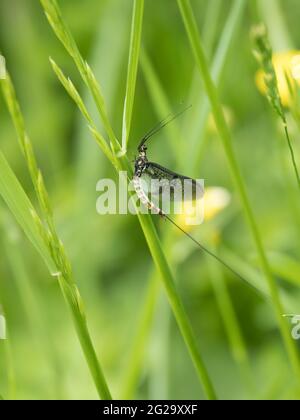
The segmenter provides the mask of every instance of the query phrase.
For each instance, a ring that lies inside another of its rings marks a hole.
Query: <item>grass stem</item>
[[[160,241],[152,219],[150,215],[146,215],[138,214],[138,218],[155,265],[159,272],[163,281],[168,299],[180,330],[195,366],[197,374],[206,394],[209,399],[216,399],[216,394],[207,370],[197,347],[196,339],[178,293],[176,289],[174,279],[162,249]],[[72,36],[63,19],[56,0],[40,0],[50,24],[58,37],[74,60],[79,72],[84,80],[86,76],[82,71],[82,63],[85,63]],[[110,160],[115,169],[126,171],[130,179],[132,175],[132,166],[127,156],[120,152],[120,144],[114,135],[110,137],[114,160]],[[92,120],[79,95],[71,81],[65,77],[56,64],[56,73],[65,88],[77,105],[90,126]],[[101,92],[100,87],[92,71],[86,63],[84,67],[89,69],[89,80],[93,81],[92,85],[87,84],[94,98]],[[105,108],[104,99],[100,106],[99,113],[104,125],[107,125],[103,119],[106,115]],[[102,138],[101,134],[94,130],[94,137],[98,137]],[[101,148],[105,153],[103,142],[98,142]],[[95,122],[92,127],[96,127]],[[117,149],[113,146],[117,145]]]
[[[35,212],[25,193],[7,164],[3,156],[3,171],[6,175],[6,181],[1,177],[3,187],[2,189],[6,194],[2,194],[8,205],[29,238],[44,250],[41,254],[44,258],[50,270],[50,273],[58,278],[59,283],[67,304],[71,310],[73,317],[75,327],[83,352],[100,397],[103,399],[111,399],[111,395],[97,358],[87,326],[81,297],[74,281],[70,263],[66,255],[63,245],[58,236],[53,219],[53,212],[51,207],[49,197],[42,176],[41,172],[38,168],[32,145],[26,132],[23,118],[11,79],[7,74],[7,78],[1,82],[6,102],[18,136],[20,146],[25,158],[35,191],[40,205],[43,222]],[[34,212],[34,218],[31,216]],[[21,212],[22,207],[25,209]]]
[[[260,234],[240,170],[232,145],[231,133],[227,125],[221,105],[218,96],[217,91],[210,74],[208,65],[206,60],[194,14],[189,0],[177,0],[193,53],[205,86],[206,91],[210,101],[214,117],[227,158],[231,173],[243,207],[244,213],[254,240],[261,265],[269,286],[273,307],[281,334],[292,366],[298,380],[300,381],[300,365],[298,352],[287,325],[282,316],[284,313],[276,283],[271,271],[266,255]]]
[[[137,74],[138,68],[140,47],[141,43],[142,29],[144,6],[144,0],[134,0],[132,23],[130,45],[128,64],[126,90],[123,115],[122,138],[122,153],[126,152],[130,132],[135,92]]]

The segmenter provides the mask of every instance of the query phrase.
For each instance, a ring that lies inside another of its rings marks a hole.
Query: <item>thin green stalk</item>
[[[88,88],[92,95],[103,123],[103,125],[110,140],[111,147],[120,150],[120,146],[117,140],[109,120],[102,91],[91,69],[88,64],[83,58],[80,53],[76,43],[68,27],[63,20],[59,7],[56,0],[40,0],[48,20],[54,32],[74,61],[82,79]]]
[[[138,217],[156,267],[161,275],[167,294],[169,302],[172,308],[180,330],[182,334],[193,361],[200,380],[209,399],[215,399],[216,395],[213,386],[198,350],[195,337],[175,286],[175,283],[161,246],[157,233],[150,215],[144,215],[138,214]],[[72,36],[64,23],[56,1],[54,0],[40,0],[43,6],[49,21],[53,29],[67,50],[74,60],[82,77],[84,76],[81,71],[81,64],[83,60]],[[71,81],[64,77],[60,69],[55,64],[54,69],[66,90],[75,101],[89,125],[91,119],[79,95]],[[131,164],[127,156],[120,154],[119,144],[114,136],[111,140],[111,146],[117,145],[117,150],[113,146],[114,155],[113,153],[114,160],[109,159],[116,169],[127,171],[128,177],[132,176],[132,169]],[[100,88],[89,66],[90,78],[95,82],[89,88],[97,93]],[[95,137],[103,137],[96,130],[92,130]],[[102,119],[103,117],[103,111],[98,110]],[[98,142],[99,146],[103,149],[103,144]],[[116,155],[121,158],[116,160]],[[96,98],[94,92],[92,97]]]
[[[297,236],[298,245],[300,246],[300,204],[298,199],[298,195],[295,195],[294,173],[292,177],[290,169],[290,159],[287,160],[285,144],[281,141],[281,137],[279,140],[278,155],[280,163],[282,170],[282,175],[285,180],[286,191],[288,198],[292,214],[299,233]]]
[[[114,112],[120,101],[119,88],[120,74],[124,69],[124,53],[128,47],[128,25],[132,11],[132,2],[120,2],[120,0],[110,0],[100,3],[101,10],[93,43],[89,56],[89,62],[95,74],[101,74],[102,84],[105,88],[107,110],[109,115]],[[94,230],[94,223],[86,216],[95,197],[94,188],[85,188],[91,182],[104,176],[108,166],[102,153],[98,152],[97,146],[94,142],[86,141],[86,121],[78,114],[76,118],[74,132],[75,150],[74,175],[75,173],[74,185],[75,189],[74,194],[75,199],[74,210],[69,220],[69,224],[77,238],[77,243],[87,247],[91,242],[91,235]],[[89,282],[81,282],[82,293],[84,293],[83,287],[90,290],[90,285],[98,281],[99,256],[97,252],[78,252],[76,258],[78,278],[89,278]],[[82,86],[81,95],[86,105],[94,119],[98,119],[98,112],[95,104],[86,86]],[[97,121],[98,131],[103,132],[103,126],[101,122]],[[98,223],[99,218],[95,214],[94,222]],[[109,57],[109,59],[103,60],[98,57]]]
[[[295,259],[290,256],[280,252],[273,252],[268,254],[269,260],[271,264],[273,272],[279,277],[290,284],[299,288],[300,284],[300,263]]]
[[[272,307],[272,302],[271,297],[267,283],[262,281],[263,280],[259,271],[258,271],[241,257],[226,247],[222,246],[222,255],[231,266],[240,273],[249,281],[249,284],[253,289],[259,296],[264,298],[268,304]],[[286,313],[297,313],[299,307],[298,298],[291,290],[289,292],[282,288],[280,288],[280,294],[284,309]],[[272,267],[272,272],[276,273],[275,272],[274,267]]]
[[[259,2],[261,14],[266,21],[272,43],[276,51],[284,50],[288,50],[292,48],[294,44],[290,35],[280,6],[277,0],[272,1],[272,8],[270,9],[269,0],[263,2],[260,0]],[[284,110],[280,98],[278,90],[276,77],[272,62],[272,48],[266,37],[266,33],[265,32],[263,42],[264,52],[267,56],[266,59],[270,63],[267,69],[263,68],[266,73],[266,83],[269,88],[270,80],[275,84],[275,93],[279,98],[279,105],[280,111],[276,110],[283,123],[285,135],[290,153],[299,189],[300,187],[300,177],[291,140],[290,137]],[[287,83],[292,97],[295,93],[290,81],[289,75],[286,75]],[[270,15],[270,10],[272,10],[272,14]]]
[[[98,392],[100,397],[105,400],[111,400],[112,397],[105,378],[99,363],[88,329],[82,299],[76,286],[74,284],[73,286],[66,282],[63,276],[58,275],[58,279],[61,289],[66,300],[70,307],[76,330],[80,343]]]
[[[248,352],[233,304],[225,279],[219,266],[217,263],[209,258],[207,260],[211,274],[211,280],[219,310],[224,324],[230,347],[232,355],[240,370],[243,379],[249,390],[253,391],[255,389]],[[216,245],[213,250],[218,255],[218,250]]]
[[[18,229],[14,224],[10,217],[5,217],[3,221],[3,229],[1,229],[4,235],[2,243],[5,255],[8,261],[10,270],[13,276],[22,304],[25,315],[27,318],[29,327],[32,334],[32,338],[36,340],[36,344],[40,347],[42,352],[48,359],[51,364],[51,371],[53,375],[53,390],[55,396],[59,399],[63,398],[62,385],[62,374],[61,363],[55,352],[53,336],[47,327],[47,323],[45,318],[44,309],[40,303],[40,297],[33,282],[31,277],[28,273],[26,268],[25,261],[20,248],[20,240],[21,236]]]
[[[207,5],[203,30],[203,40],[205,47],[206,52],[210,58],[213,51],[213,48],[216,36],[216,29],[219,25],[218,21],[221,14],[223,4],[223,0],[210,0]]]
[[[18,136],[20,146],[25,158],[40,206],[43,222],[40,219],[36,213],[33,218],[32,213],[35,213],[29,201],[27,205],[30,210],[31,219],[30,226],[34,224],[38,235],[42,238],[43,246],[49,248],[44,252],[46,261],[53,260],[47,265],[52,267],[50,269],[51,274],[57,277],[62,291],[73,316],[73,319],[80,343],[96,387],[101,398],[106,399],[111,399],[111,395],[97,358],[87,326],[80,294],[74,281],[70,263],[66,255],[64,247],[57,234],[53,218],[53,213],[48,194],[43,179],[41,172],[38,168],[31,142],[26,132],[22,114],[18,103],[13,85],[8,74],[7,78],[1,82],[6,102]],[[11,207],[12,198],[15,203],[15,191],[20,190],[20,195],[23,194],[25,200],[26,195],[22,192],[22,188],[14,179],[14,175],[3,159],[3,168],[11,181],[3,184],[8,192],[10,186],[14,188],[10,190],[11,200],[7,201],[9,195],[3,196],[9,206]],[[12,210],[15,215],[20,214],[19,210],[14,207]],[[23,220],[17,219],[24,229],[25,224]],[[27,237],[31,238],[30,231]]]
[[[221,35],[217,49],[212,61],[211,71],[213,79],[217,86],[220,86],[222,82],[222,78],[227,59],[236,33],[241,21],[246,5],[246,0],[235,0],[230,11],[229,15]],[[197,173],[205,148],[205,135],[208,117],[210,109],[210,103],[207,97],[203,97],[201,101],[199,112],[197,136],[194,137],[191,146],[187,151],[188,155],[188,161],[192,163],[192,173]],[[196,153],[192,153],[193,149],[197,151]]]
[[[279,91],[277,78],[274,66],[272,61],[273,53],[267,34],[267,30],[263,23],[255,26],[252,31],[252,35],[255,48],[254,53],[264,72],[264,77],[266,88],[266,93],[270,104],[279,117],[283,125],[285,135],[290,153],[291,159],[295,174],[298,186],[300,189],[300,176],[298,170],[294,152],[289,134],[285,112],[281,99]],[[292,90],[289,79],[289,75],[286,75],[287,83],[291,90]]]
[[[135,335],[131,347],[126,370],[125,370],[122,389],[122,398],[130,399],[134,397],[142,367],[142,358],[145,353],[149,341],[154,320],[155,311],[158,305],[158,299],[160,295],[160,283],[157,275],[157,271],[153,270],[150,274],[148,281],[149,284],[142,304],[140,314],[138,318],[139,320]],[[163,244],[163,248],[167,250],[167,256],[169,260],[171,257],[171,249],[173,241],[173,232],[172,227],[168,225],[164,231]]]
[[[138,216],[144,234],[157,269],[161,276],[167,295],[168,300],[180,330],[189,352],[197,372],[199,379],[202,384],[207,397],[214,401],[217,397],[214,388],[199,351],[197,347],[196,339],[181,300],[177,291],[173,277],[165,256],[162,249],[161,244],[153,223],[152,218],[148,215],[139,214]]]
[[[172,386],[170,379],[170,375],[173,370],[173,368],[170,355],[173,350],[171,343],[171,326],[173,323],[171,311],[165,301],[165,296],[160,292],[155,311],[153,326],[151,331],[149,344],[147,350],[147,365],[145,370],[147,381],[147,399],[153,400],[157,399],[168,400],[171,398],[170,393]],[[159,358],[157,351],[160,347]]]
[[[132,23],[130,45],[126,89],[123,115],[122,138],[122,153],[126,153],[127,146],[130,133],[134,100],[139,58],[140,46],[141,42],[144,7],[144,0],[134,0]]]
[[[252,233],[259,257],[261,265],[267,280],[270,291],[273,307],[277,320],[281,334],[287,350],[291,364],[293,367],[298,380],[300,380],[300,364],[297,349],[282,315],[284,313],[276,283],[274,279],[267,259],[262,241],[250,203],[241,173],[232,145],[231,134],[226,122],[218,96],[216,88],[212,80],[207,62],[205,56],[195,18],[189,0],[177,0],[193,53],[201,75],[211,104],[214,117],[223,145],[234,182],[237,190],[239,194],[247,222]]]
[[[155,109],[158,119],[161,120],[162,116],[167,116],[172,112],[172,108],[169,103],[167,96],[165,92],[157,74],[149,57],[144,48],[141,52],[140,59],[141,67],[143,72],[144,78],[148,88],[148,92],[152,100],[153,104],[155,104]],[[173,122],[165,127],[165,129],[170,146],[173,144],[174,139],[179,138],[179,127],[175,119]],[[174,153],[176,158],[178,162],[181,155],[181,147],[169,147],[169,153],[172,157]],[[180,140],[179,144],[183,142]]]
[[[187,125],[183,131],[196,132],[191,137],[191,146],[187,148],[176,147],[177,164],[180,164],[182,153],[187,151],[188,155],[185,162],[192,162],[192,173],[196,173],[204,150],[205,142],[203,141],[205,133],[207,121],[210,109],[210,103],[205,96],[191,111],[192,115],[187,121]],[[212,74],[216,84],[220,85],[225,66],[232,44],[232,42],[236,33],[245,9],[246,4],[246,0],[235,0],[233,4],[221,35],[217,49],[212,62]],[[171,109],[166,93],[165,93],[153,66],[145,50],[142,50],[140,60],[146,83],[157,113],[160,117],[169,113]],[[166,130],[169,135],[170,141],[178,137],[179,128],[176,122],[166,127]],[[191,89],[194,94],[195,89],[194,84]],[[195,119],[194,112],[195,108],[197,117]],[[190,121],[193,120],[192,127]]]
[[[147,344],[144,319],[148,320],[150,308],[154,308],[154,293],[158,297],[155,287],[150,282],[148,294],[145,297],[141,312],[139,326],[134,340],[129,358],[128,367],[124,377],[124,392],[123,396],[133,397],[135,388],[136,388],[141,367],[141,357],[145,352],[145,348]],[[220,42],[213,60],[212,71],[217,81],[220,81],[221,75],[229,53],[233,38],[242,17],[246,1],[239,0],[234,2],[222,34],[220,38]],[[166,94],[152,63],[145,50],[143,48],[140,58],[141,65],[148,88],[149,94],[151,95],[154,107],[160,119],[162,115],[166,115],[172,110]],[[197,132],[204,133],[209,112],[209,103],[206,98],[201,102],[199,115],[200,119],[203,123],[197,124]],[[170,142],[178,137],[179,126],[175,123],[166,127],[166,131]],[[172,243],[172,235],[169,235],[170,229],[165,233],[164,242],[164,249],[169,249]],[[198,153],[193,153],[192,162],[196,163],[201,147],[195,142],[199,137],[197,134],[194,145]],[[177,164],[179,164],[182,156],[182,148],[176,147],[176,151]],[[153,283],[156,279],[155,274],[151,274],[149,281]],[[149,339],[151,324],[147,323],[148,330],[147,334]],[[219,0],[217,0],[217,5],[220,6]],[[210,2],[215,7],[215,2]],[[212,32],[209,37],[213,37]],[[167,241],[169,246],[165,246]],[[214,29],[217,26],[212,25]],[[171,150],[175,149],[172,146]],[[193,129],[193,127],[188,128]]]
[[[283,121],[284,125],[284,130],[291,158],[298,186],[300,189],[300,175],[298,169],[296,160],[295,155],[291,141],[288,129],[286,118],[285,117]]]
[[[202,384],[206,394],[209,399],[216,399],[216,394],[210,378],[203,361],[200,353],[197,347],[196,340],[186,313],[176,288],[174,279],[164,253],[156,230],[152,219],[150,215],[144,215],[139,213],[138,218],[151,254],[156,267],[161,276],[166,292],[169,303],[171,307],[179,328],[196,369],[199,379]],[[129,175],[132,174],[132,170],[130,162],[127,157],[123,157],[121,162],[122,166],[122,170],[126,170]]]
[[[151,275],[145,295],[145,297],[142,301],[141,309],[139,313],[137,329],[131,344],[131,347],[129,351],[129,357],[127,361],[123,379],[121,385],[121,399],[125,399],[130,400],[135,398],[135,391],[139,380],[141,367],[146,348],[148,343],[150,332],[152,328],[155,309],[160,290],[160,284],[156,272]]]
[[[291,49],[293,45],[293,42],[291,37],[286,23],[284,19],[284,15],[279,0],[257,0],[257,5],[258,13],[262,15],[267,24],[269,31],[270,29],[271,42],[275,47],[277,51],[282,51]]]
[[[279,25],[271,19],[265,4],[259,1],[260,9],[260,13],[258,10],[254,20],[258,22],[263,21],[267,22],[269,36],[272,42],[272,47],[266,38],[262,45],[266,44],[261,52],[258,56],[266,55],[265,60],[260,61],[263,65],[265,73],[266,85],[269,91],[268,97],[272,105],[272,95],[274,95],[271,90],[275,90],[275,94],[278,98],[279,104],[274,108],[282,121],[294,172],[296,176],[297,184],[299,188],[299,174],[292,144],[290,138],[284,109],[281,103],[276,76],[272,60],[272,48],[276,51],[281,50],[283,46],[286,50],[290,49],[295,47],[290,37],[287,25],[282,12],[279,8],[278,0],[274,0],[272,10],[275,11]],[[295,197],[293,185],[289,172],[287,163],[285,159],[285,151],[280,141],[279,154],[284,176],[286,180],[287,192],[292,212],[299,230],[299,204]],[[290,109],[294,119],[299,127],[299,119],[297,113],[297,93],[291,79],[289,74],[286,74],[286,82],[293,102]],[[267,37],[265,28],[263,28],[263,37]],[[298,234],[297,241],[300,239]],[[282,39],[285,42],[282,44]]]
[[[26,235],[30,240],[31,243],[42,257],[51,273],[56,272],[56,267],[51,257],[47,246],[41,233],[40,226],[36,221],[39,220],[34,208],[13,172],[1,151],[0,152],[0,193],[7,205]]]

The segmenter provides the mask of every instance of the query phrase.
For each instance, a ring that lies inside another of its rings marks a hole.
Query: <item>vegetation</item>
[[[219,0],[167,0],[155,4],[146,0],[65,1],[47,0],[15,0],[16,15],[9,0],[4,0],[1,16],[1,54],[6,57],[7,75],[1,82],[0,217],[2,256],[0,270],[0,305],[7,324],[7,340],[0,340],[0,399],[88,399],[92,398],[193,399],[298,399],[300,395],[300,367],[299,342],[292,337],[292,319],[283,315],[300,314],[300,266],[299,127],[300,116],[296,45],[300,42],[297,26],[300,8],[294,0],[272,1],[271,7],[266,7],[267,0],[230,0],[228,8]],[[174,170],[206,181],[205,223],[195,227],[185,226],[189,233],[238,272],[245,281],[197,248],[193,242],[168,222],[151,215],[98,215],[95,208],[97,181],[102,178],[118,179],[118,172],[126,170],[132,176],[132,163],[140,137],[152,126],[171,112],[191,103],[193,108],[158,134],[151,142],[150,157]]]

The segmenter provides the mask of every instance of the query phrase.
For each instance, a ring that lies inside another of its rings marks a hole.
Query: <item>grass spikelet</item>
[[[31,142],[26,132],[24,121],[11,79],[7,74],[7,78],[1,82],[3,93],[14,125],[18,136],[20,146],[25,158],[28,169],[33,183],[40,207],[41,213],[41,219],[38,215],[30,203],[26,203],[27,198],[21,187],[14,178],[14,175],[3,158],[3,166],[11,182],[4,182],[3,186],[11,186],[10,194],[2,194],[4,198],[27,235],[33,242],[37,242],[35,247],[44,249],[43,255],[48,266],[51,274],[57,276],[61,289],[73,316],[76,331],[84,354],[96,387],[101,398],[106,399],[111,399],[111,395],[95,352],[89,333],[85,317],[82,310],[83,306],[79,297],[79,292],[75,285],[72,272],[71,265],[67,256],[63,245],[57,233],[53,217],[53,213],[48,193],[46,189],[42,174],[38,168],[37,163]],[[23,200],[31,216],[31,221],[25,220],[23,213],[19,209],[21,200]],[[16,190],[19,189],[19,201],[16,203]],[[76,293],[70,293],[70,287],[72,291],[76,289]],[[17,216],[19,213],[22,217]]]
[[[264,79],[266,87],[266,95],[271,105],[281,120],[283,124],[285,135],[288,145],[295,174],[298,186],[300,189],[300,177],[292,144],[290,137],[284,108],[283,107],[279,92],[277,79],[272,59],[273,53],[271,45],[269,41],[266,26],[262,23],[253,27],[251,34],[253,40],[254,48],[253,52],[265,75]],[[287,77],[288,87],[291,89],[289,77]]]

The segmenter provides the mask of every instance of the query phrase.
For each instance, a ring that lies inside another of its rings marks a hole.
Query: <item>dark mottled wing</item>
[[[145,172],[146,175],[153,180],[158,181],[152,185],[151,191],[152,195],[159,195],[163,196],[170,195],[171,200],[180,201],[185,201],[197,199],[202,198],[203,196],[204,189],[202,184],[190,178],[176,173],[160,165],[153,162],[148,162]]]
[[[185,176],[179,175],[179,174],[168,169],[156,163],[152,162],[148,162],[146,170],[147,174],[153,178],[163,179],[163,178],[171,180],[174,179],[178,178],[183,179],[192,179]]]

